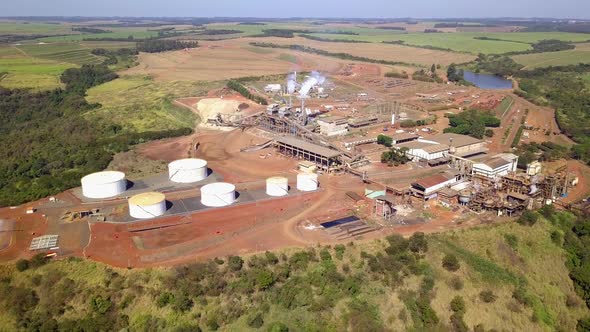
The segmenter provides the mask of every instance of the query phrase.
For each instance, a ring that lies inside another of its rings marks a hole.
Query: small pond
[[[512,89],[512,81],[503,78],[498,76],[486,74],[480,74],[465,70],[464,73],[464,79],[469,82],[480,88],[485,89]]]

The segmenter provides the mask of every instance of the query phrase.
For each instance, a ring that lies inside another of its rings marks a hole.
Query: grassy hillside
[[[577,44],[574,50],[555,52],[549,52],[514,56],[512,57],[516,62],[525,66],[525,69],[532,69],[542,67],[556,66],[573,65],[580,63],[590,63],[590,43],[584,43],[582,44]]]
[[[204,95],[211,89],[223,86],[218,82],[192,82],[188,81],[166,82],[156,82],[147,77],[139,76],[125,76],[116,80],[93,88],[88,91],[87,100],[93,103],[101,103],[101,107],[86,114],[86,118],[95,122],[116,123],[125,129],[137,132],[165,130],[183,128],[193,128],[196,117],[190,110],[173,106],[172,102],[175,98]]]
[[[408,241],[395,236],[380,241],[268,253],[242,258],[235,256],[169,269],[126,270],[109,268],[99,263],[74,259],[60,261],[18,272],[13,265],[0,266],[0,302],[10,310],[0,312],[0,330],[15,330],[17,326],[72,328],[76,326],[92,326],[96,329],[117,330],[128,326],[131,331],[165,330],[192,331],[198,326],[204,331],[253,331],[260,328],[266,331],[339,331],[458,330],[574,331],[578,320],[590,314],[588,309],[576,294],[565,265],[565,252],[549,235],[557,228],[545,220],[531,226],[507,223],[424,237],[416,234]],[[458,262],[451,264],[447,254],[456,257]]]

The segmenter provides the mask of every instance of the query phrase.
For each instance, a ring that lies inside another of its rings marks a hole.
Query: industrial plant
[[[427,225],[434,220],[424,216],[445,215],[437,220],[446,228],[462,216],[478,220],[516,216],[545,205],[563,205],[562,201],[580,180],[569,172],[566,165],[548,167],[545,163],[533,162],[519,169],[519,158],[514,152],[493,147],[489,139],[448,132],[435,123],[442,118],[428,110],[425,105],[433,101],[418,94],[418,102],[380,99],[370,91],[350,90],[316,71],[308,73],[289,73],[283,81],[254,82],[248,88],[265,96],[270,105],[258,105],[235,96],[223,89],[219,98],[192,98],[187,106],[196,105],[203,113],[205,134],[198,133],[171,158],[166,160],[166,171],[143,178],[126,177],[126,169],[110,170],[89,174],[80,179],[81,187],[70,190],[65,198],[58,196],[42,204],[39,210],[63,224],[88,221],[92,230],[102,227],[114,227],[111,231],[116,243],[121,233],[128,238],[128,244],[137,255],[136,261],[123,263],[129,266],[167,260],[168,255],[144,249],[150,245],[155,248],[169,242],[174,244],[161,250],[177,253],[176,245],[191,250],[203,250],[251,231],[270,227],[284,220],[297,220],[293,231],[301,241],[331,242],[374,237],[402,227]],[[37,239],[30,247],[41,251],[61,246],[56,233],[49,240]],[[387,89],[408,88],[414,85],[390,85]],[[97,246],[111,241],[104,239],[92,243]],[[165,241],[161,239],[168,231],[171,235]],[[94,256],[103,254],[90,250]]]

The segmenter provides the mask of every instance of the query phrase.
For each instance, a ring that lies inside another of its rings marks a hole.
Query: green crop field
[[[90,53],[91,49],[87,48],[75,43],[52,43],[50,44],[27,44],[18,46],[18,48],[30,56],[53,60],[60,62],[65,62],[78,65],[87,64],[96,64],[101,63],[103,59]]]
[[[393,41],[400,40],[409,45],[418,46],[430,46],[447,49],[460,52],[466,52],[475,54],[482,53],[488,54],[521,51],[525,51],[531,49],[530,44],[537,42],[544,39],[556,39],[565,41],[580,42],[589,40],[590,36],[582,34],[554,32],[550,33],[473,33],[469,32],[461,33],[407,33],[374,29],[368,29],[381,32],[377,34],[364,33],[359,35],[339,35],[316,33],[312,35],[323,38],[335,40],[353,40],[371,42]],[[488,40],[474,39],[477,37],[486,37],[499,40]]]
[[[61,24],[33,23],[23,23],[25,22],[18,23],[0,22],[0,34],[20,34],[24,35],[41,34],[45,35],[64,34],[68,34],[72,33],[71,27],[67,25]]]
[[[6,73],[0,80],[0,85],[9,88],[31,88],[39,90],[50,89],[61,86],[59,79],[59,75],[65,70],[74,66],[73,64],[62,63],[48,59],[39,58],[28,56],[18,49],[14,47],[0,47],[0,73]]]
[[[525,69],[532,69],[540,67],[568,65],[582,63],[590,63],[590,43],[586,43],[582,44],[577,44],[576,49],[558,52],[549,52],[514,56],[512,57],[516,62],[525,66]]]
[[[125,30],[121,30],[107,33],[91,34],[80,34],[64,36],[58,36],[48,37],[40,39],[41,41],[46,42],[60,42],[83,41],[84,39],[103,38],[118,38],[125,39],[132,35],[134,39],[143,39],[157,36],[157,31],[145,31]]]

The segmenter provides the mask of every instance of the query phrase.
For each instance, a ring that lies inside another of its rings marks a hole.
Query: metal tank
[[[131,217],[139,219],[147,219],[162,216],[166,211],[166,204],[165,195],[161,193],[155,192],[146,192],[133,196],[128,200],[129,208],[129,213]]]
[[[208,173],[207,165],[207,161],[200,159],[190,158],[172,161],[168,166],[169,176],[169,180],[173,182],[180,183],[192,183],[197,182],[203,180],[207,177]]]
[[[236,198],[235,188],[234,184],[219,182],[205,185],[206,186],[201,187],[201,203],[206,206],[211,207],[219,207],[228,206],[234,203]]]
[[[81,179],[82,191],[83,195],[88,198],[92,198],[96,199],[113,197],[121,194],[126,190],[127,184],[125,177],[125,173],[117,171],[103,171],[89,174],[85,176]]]

